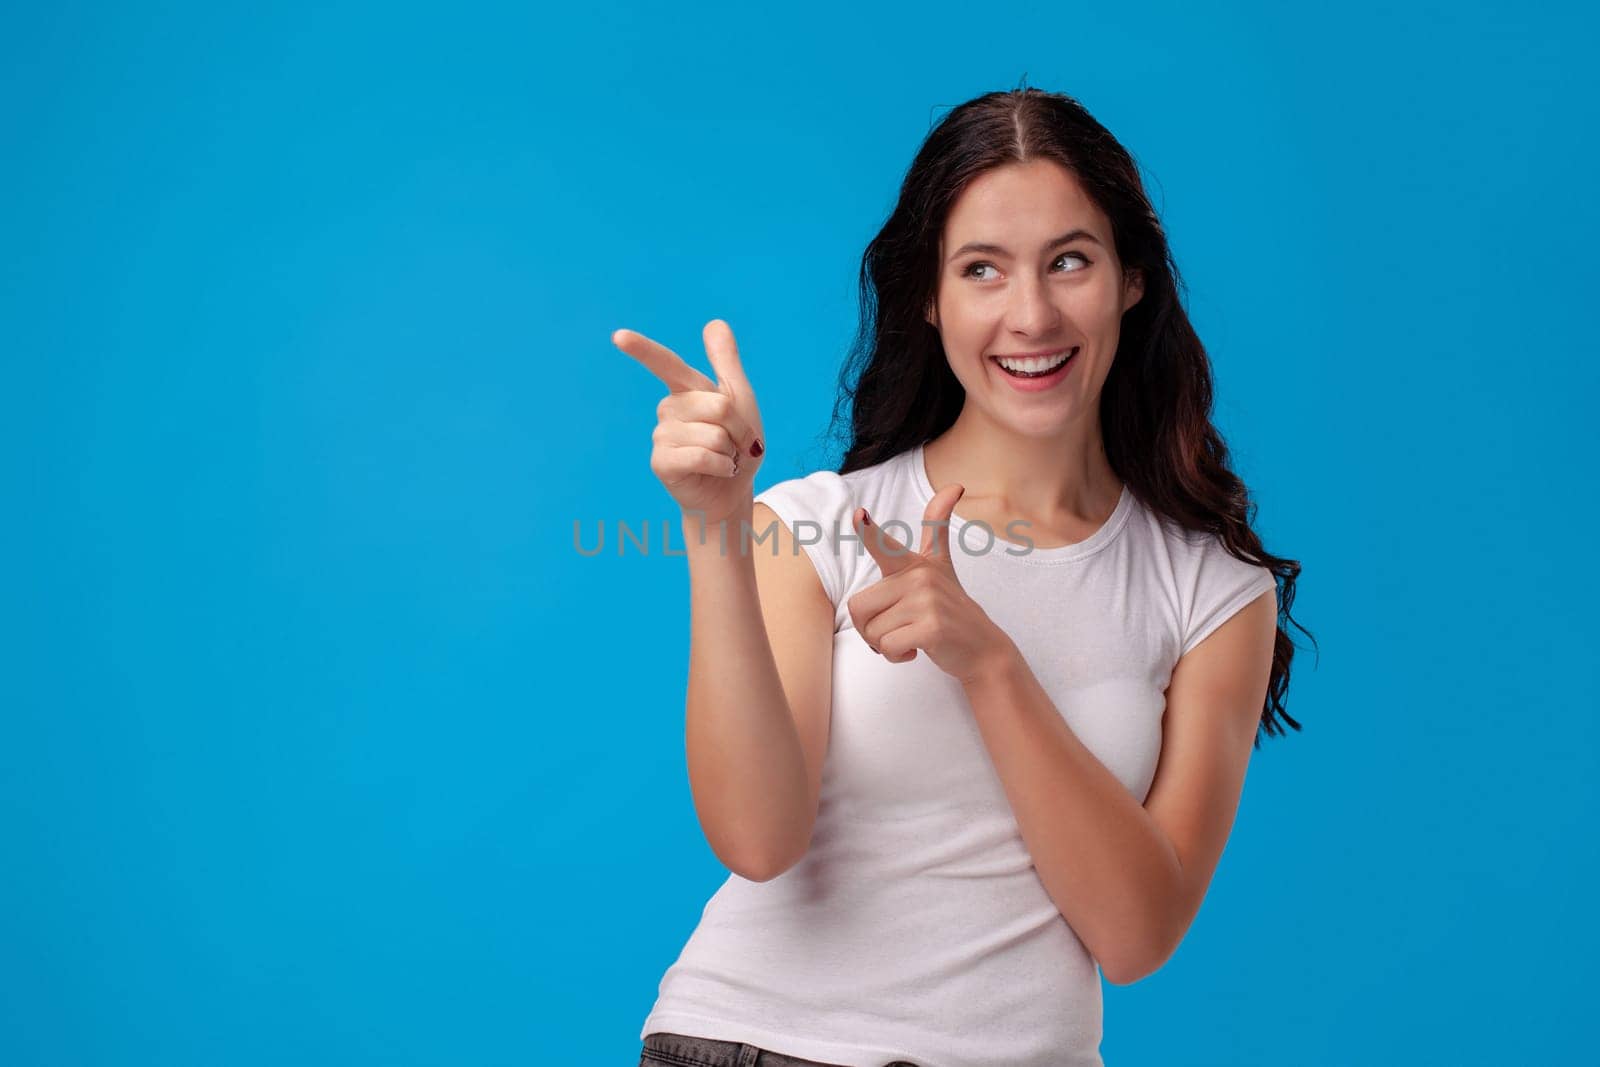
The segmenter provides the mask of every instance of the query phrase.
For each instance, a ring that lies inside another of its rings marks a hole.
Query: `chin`
[[[1077,405],[1067,404],[1049,406],[1041,405],[1030,411],[1020,410],[1013,406],[1003,403],[988,407],[988,413],[991,420],[1011,433],[1024,437],[1046,439],[1059,436],[1078,419]]]
[[[1018,436],[1043,440],[1049,440],[1063,436],[1074,420],[1067,417],[1058,417],[1047,420],[1043,419],[1010,419],[1010,427]]]

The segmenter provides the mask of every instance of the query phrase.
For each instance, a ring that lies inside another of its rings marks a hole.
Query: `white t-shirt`
[[[882,579],[880,568],[854,538],[850,516],[857,505],[913,551],[921,545],[921,519],[933,495],[920,446],[845,476],[827,470],[779,483],[757,494],[802,541],[836,610],[831,718],[817,819],[807,855],[781,876],[760,884],[732,874],[707,903],[696,929],[660,982],[658,998],[641,1029],[748,1043],[785,1054],[853,1067],[879,1067],[902,1059],[924,1067],[1071,1067],[1101,1064],[1102,1000],[1098,966],[1050,899],[1032,863],[961,686],[923,654],[896,665],[871,652],[848,616],[847,599]],[[1126,488],[1110,519],[1085,542],[1024,552],[1025,527],[995,530],[954,513],[950,529],[953,565],[964,588],[1010,637],[1077,736],[1142,804],[1158,766],[1166,688],[1178,659],[1276,581],[1270,570],[1236,560],[1213,535],[1183,530],[1150,512]]]

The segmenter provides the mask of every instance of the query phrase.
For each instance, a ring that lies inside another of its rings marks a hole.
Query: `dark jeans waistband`
[[[646,1035],[639,1067],[843,1067],[838,1065],[783,1054],[748,1044],[658,1031]],[[897,1061],[886,1067],[916,1067],[908,1061]]]

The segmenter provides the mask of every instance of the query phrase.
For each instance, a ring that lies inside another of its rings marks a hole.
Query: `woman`
[[[669,385],[658,412],[652,467],[682,508],[692,587],[692,641],[686,739],[694,803],[709,844],[734,874],[711,899],[644,1024],[643,1064],[835,1064],[948,1066],[1100,1064],[1101,977],[1126,985],[1160,968],[1191,925],[1228,837],[1258,730],[1280,734],[1293,645],[1277,619],[1287,617],[1300,564],[1266,553],[1249,523],[1254,508],[1209,417],[1213,391],[1207,355],[1178,300],[1178,275],[1130,154],[1073,99],[1030,89],[984,95],[952,110],[917,152],[892,215],[863,256],[861,329],[844,393],[854,404],[843,465],[751,493],[763,446],[760,413],[727,324],[713,320],[703,334],[716,382],[643,335],[619,330],[612,340]]]

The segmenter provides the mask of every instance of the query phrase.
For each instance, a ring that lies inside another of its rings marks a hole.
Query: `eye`
[[[976,277],[973,272],[980,267],[988,267],[993,269],[993,265],[985,261],[975,261],[963,270],[962,277]],[[1091,261],[1080,252],[1068,252],[1059,257],[1053,262],[1058,263],[1069,258],[1074,258],[1080,261],[1085,268]],[[1080,267],[1066,273],[1073,273],[1084,268]]]

